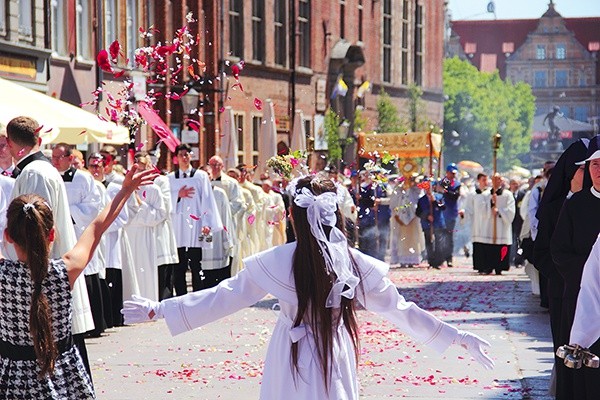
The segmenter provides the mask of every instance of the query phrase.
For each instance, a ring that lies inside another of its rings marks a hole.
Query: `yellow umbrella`
[[[457,165],[459,169],[466,170],[477,173],[483,172],[483,168],[484,169],[482,165],[474,161],[466,160],[462,160],[464,161],[460,161]]]
[[[42,138],[43,144],[65,142],[69,144],[84,144],[92,142],[120,144],[129,142],[129,132],[126,128],[107,121],[102,121],[94,114],[65,102],[27,88],[13,82],[0,78],[0,92],[7,95],[0,97],[0,122],[6,124],[13,118],[17,116],[29,116],[37,120],[43,126],[40,133]]]

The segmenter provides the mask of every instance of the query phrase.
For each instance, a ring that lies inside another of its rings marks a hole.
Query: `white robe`
[[[56,169],[48,161],[35,160],[24,167],[15,182],[11,198],[15,198],[23,194],[35,193],[46,199],[52,210],[56,231],[55,239],[50,252],[50,257],[56,259],[60,258],[74,247],[76,243],[76,237],[70,214],[68,200],[63,179]],[[94,325],[89,302],[87,290],[82,274],[74,283],[72,291],[73,304],[72,329],[72,334],[80,334],[94,329]]]
[[[4,239],[4,235],[1,233],[5,231],[7,221],[6,216],[6,212],[12,198],[11,196],[15,181],[13,178],[2,175],[0,175],[0,246]]]
[[[297,298],[292,270],[292,259],[296,246],[296,242],[277,247],[244,260],[245,268],[235,276],[222,282],[217,287],[163,301],[165,319],[172,335],[183,333],[219,319],[258,302],[269,292],[278,298],[281,308],[270,342],[266,357],[260,400],[303,399],[358,399],[359,391],[353,349],[350,337],[342,326],[338,328],[339,336],[335,339],[332,363],[332,382],[326,395],[312,332],[304,325],[292,328],[297,310]],[[367,309],[380,314],[398,326],[401,331],[441,352],[451,345],[457,334],[457,329],[441,321],[431,314],[421,309],[414,303],[405,301],[395,286],[386,276],[388,265],[353,249],[352,253],[361,271],[363,290],[357,289],[357,300]],[[298,343],[300,376],[295,379],[291,364],[291,350],[292,340]]]
[[[228,264],[234,247],[235,234],[233,220],[231,215],[231,211],[228,198],[225,191],[218,187],[213,187],[214,196],[218,209],[219,215],[225,228],[217,233],[213,234],[213,246],[209,249],[203,249],[202,254],[202,270],[213,270],[225,268]]]
[[[129,239],[133,256],[134,266],[141,296],[150,299],[154,301],[158,301],[158,279],[157,262],[156,227],[166,219],[167,215],[160,187],[155,184],[150,184],[139,188],[136,192],[138,197],[139,211],[134,217],[129,219],[128,223],[125,227],[125,231]]]
[[[127,299],[134,295],[140,295],[140,293],[131,249],[128,236],[124,230],[130,215],[130,209],[133,208],[137,211],[137,207],[129,207],[125,206],[121,211],[115,220],[109,227],[105,234],[106,247],[105,260],[105,268],[121,269],[123,292],[123,298]],[[121,188],[120,184],[113,183],[109,183],[104,193],[105,194],[107,203],[114,198]],[[127,203],[135,203],[135,199],[131,196]]]
[[[578,344],[585,348],[591,347],[600,337],[600,302],[600,235],[594,245],[584,266],[581,282],[581,287],[578,295],[575,315],[570,334],[569,344]]]
[[[264,239],[268,237],[267,229],[267,225],[265,213],[265,209],[268,203],[268,197],[260,187],[246,180],[241,186],[246,189],[251,193],[254,203],[254,222],[249,229],[255,231],[253,233],[258,241],[255,243],[257,252],[265,250],[269,248],[267,241]]]
[[[93,221],[103,208],[105,204],[99,189],[90,173],[80,170],[76,170],[71,182],[64,181],[69,203],[69,207],[74,226],[76,237],[79,239],[87,226]],[[95,252],[92,258],[84,270],[84,275],[90,275],[100,273],[104,268],[104,259],[102,242],[100,243]]]
[[[493,218],[491,204],[491,194],[489,189],[480,194],[472,193],[468,199],[465,209],[472,221],[472,242],[476,243],[506,245],[512,245],[512,222],[514,218],[516,210],[514,196],[507,190],[503,190],[501,195],[497,195],[497,203],[498,213],[496,216],[496,240],[493,239],[494,235]]]
[[[242,194],[244,198],[244,213],[239,215],[236,225],[238,230],[239,256],[238,263],[234,262],[232,266],[232,275],[233,275],[243,268],[243,259],[258,252],[258,231],[255,225],[257,223],[255,215],[256,207],[251,192],[247,189],[242,187]]]
[[[173,173],[168,174],[171,189],[172,211],[172,220],[176,239],[177,247],[208,248],[212,247],[212,243],[198,240],[202,231],[202,227],[206,226],[210,227],[213,236],[224,228],[218,212],[209,178],[206,172],[201,170],[197,170],[193,177],[184,178],[180,176],[178,180]],[[178,199],[178,192],[184,186],[195,188],[195,193],[192,198],[184,198]]]
[[[271,199],[271,206],[267,212],[268,214],[267,224],[273,226],[272,246],[278,246],[287,243],[286,224],[286,213],[284,200],[282,195],[272,190],[268,193]]]
[[[394,188],[390,198],[390,207],[392,216],[391,221],[391,227],[390,248],[391,252],[390,264],[403,264],[416,265],[420,263],[421,259],[421,252],[423,248],[421,244],[423,234],[419,218],[416,215],[417,203],[422,194],[422,190],[415,186],[404,189],[401,185]],[[396,222],[396,216],[401,220],[402,224]]]
[[[169,179],[165,176],[160,176],[156,178],[155,183],[159,186],[161,190],[166,211],[166,219],[156,227],[157,255],[157,265],[173,264],[177,264],[179,261],[173,226],[171,216],[171,210],[172,204]]]

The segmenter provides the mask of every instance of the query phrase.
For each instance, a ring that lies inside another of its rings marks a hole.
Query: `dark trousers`
[[[446,219],[446,227],[443,231],[443,260],[452,265],[453,260],[454,240],[454,235],[456,223],[456,219]]]
[[[202,254],[202,249],[193,247],[182,247],[178,249],[179,263],[175,266],[173,275],[174,281],[174,286],[177,297],[187,293],[187,288],[186,275],[188,268],[191,270],[192,276],[192,283],[193,291],[197,291],[203,289],[203,279],[204,279],[201,266]]]
[[[159,291],[158,296],[159,300],[167,299],[173,297],[174,284],[173,281],[173,271],[177,264],[165,264],[158,266],[158,289]]]
[[[123,326],[123,317],[120,310],[123,308],[123,293],[122,274],[122,270],[114,268],[106,268],[106,283],[110,294],[112,321],[113,326]]]
[[[102,295],[103,308],[104,318],[107,328],[112,328],[114,325],[113,321],[112,308],[112,300],[110,294],[109,288],[107,284],[105,279],[100,279],[100,284]]]
[[[377,228],[374,224],[372,225],[368,225],[359,225],[358,236],[359,234],[359,250],[364,253],[373,257],[377,257]]]
[[[204,288],[210,288],[218,285],[222,281],[231,277],[231,264],[223,268],[212,270],[203,270],[204,278],[205,276],[204,283]]]
[[[433,228],[433,234],[434,238],[432,238],[432,232],[430,228],[425,228],[427,229],[423,229],[427,254],[428,263],[430,267],[438,268],[443,262],[443,255],[444,248],[443,244],[444,238],[444,228]]]
[[[99,277],[99,274],[85,275],[85,279],[88,296],[95,329],[86,333],[88,335],[94,337],[99,337],[106,328],[106,323],[104,319],[104,309],[101,284]]]

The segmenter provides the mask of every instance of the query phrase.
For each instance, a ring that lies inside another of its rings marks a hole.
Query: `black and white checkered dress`
[[[66,346],[57,358],[53,375],[49,376],[42,380],[38,379],[39,368],[37,361],[20,359],[19,349],[31,349],[33,345],[29,329],[29,314],[31,297],[33,286],[28,268],[23,263],[0,259],[0,351],[0,399],[91,399],[95,398],[90,378],[85,369],[77,348],[70,344]],[[56,341],[71,337],[71,293],[65,265],[62,260],[50,260],[48,274],[43,284],[43,290],[48,298],[52,313],[52,324],[53,334]]]

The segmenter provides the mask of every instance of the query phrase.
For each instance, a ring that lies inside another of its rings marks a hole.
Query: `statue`
[[[551,143],[555,143],[561,140],[560,132],[560,128],[556,125],[555,120],[556,117],[563,117],[563,115],[560,111],[560,106],[553,106],[552,111],[548,113],[545,117],[543,121],[543,125],[546,126],[546,120],[548,120],[548,133],[549,131],[548,142]]]

